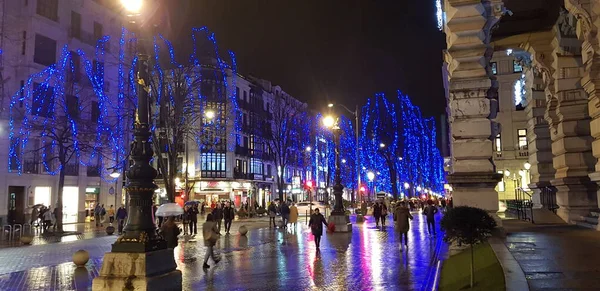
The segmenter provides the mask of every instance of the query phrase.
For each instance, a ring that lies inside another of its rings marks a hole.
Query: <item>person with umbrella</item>
[[[184,212],[182,208],[176,203],[167,203],[160,206],[156,211],[156,216],[163,217],[168,217],[168,219],[164,222],[160,228],[160,232],[163,237],[167,242],[167,248],[173,248],[177,247],[178,241],[178,235],[182,232],[179,228],[175,223],[175,217],[183,214]]]

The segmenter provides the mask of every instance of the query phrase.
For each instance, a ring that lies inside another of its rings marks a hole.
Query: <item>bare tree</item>
[[[96,92],[102,91],[102,83],[98,83],[96,76],[88,76],[82,79],[70,69],[74,65],[70,54],[62,56],[69,62],[52,66],[40,74],[29,79],[25,87],[12,103],[21,102],[26,105],[24,110],[11,106],[11,122],[17,127],[11,129],[10,168],[21,171],[24,157],[30,156],[48,172],[58,174],[58,195],[56,205],[56,228],[58,233],[63,232],[63,191],[65,178],[70,165],[77,169],[80,163],[87,164],[91,167],[101,167],[103,158],[108,157],[107,149],[103,149],[102,145],[111,144],[107,141],[110,133],[102,129],[112,128],[111,119],[107,115],[102,116],[100,107],[96,97]],[[30,136],[39,136],[38,144],[27,146]],[[24,99],[31,96],[31,102]]]
[[[307,121],[306,104],[302,103],[291,97],[275,94],[271,108],[273,117],[270,123],[270,134],[267,134],[266,143],[269,150],[272,154],[277,172],[276,182],[278,187],[278,195],[280,200],[284,200],[283,193],[285,182],[285,172],[292,159],[292,155],[300,158],[308,137],[308,129],[311,123]]]

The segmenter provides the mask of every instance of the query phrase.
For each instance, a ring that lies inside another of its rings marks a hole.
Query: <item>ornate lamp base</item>
[[[110,252],[105,254],[99,276],[93,279],[92,290],[181,290],[182,286],[182,275],[181,271],[177,270],[172,249],[163,249],[155,251],[142,253],[134,253]]]
[[[329,224],[333,223],[335,226],[335,232],[352,232],[352,224],[350,223],[349,216],[344,214],[345,213],[333,213],[328,217],[328,222]]]

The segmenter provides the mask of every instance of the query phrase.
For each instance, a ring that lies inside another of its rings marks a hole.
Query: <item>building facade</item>
[[[525,85],[528,153],[534,209],[553,210],[552,204],[557,204],[556,214],[564,221],[598,229],[597,221],[589,217],[598,212],[599,148],[600,128],[598,124],[600,110],[596,87],[600,81],[597,77],[600,41],[598,37],[600,3],[595,1],[555,0],[548,1],[488,0],[448,0],[444,2],[443,25],[447,43],[445,58],[448,68],[448,108],[450,125],[452,160],[449,182],[453,188],[454,205],[478,206],[494,214],[498,209],[497,183],[503,178],[495,159],[494,138],[499,134],[503,135],[502,124],[498,119],[498,101],[499,79],[492,72],[492,52],[512,51],[518,53],[525,72]]]
[[[115,98],[118,90],[116,78],[119,43],[112,39],[103,44],[102,58],[96,56],[99,40],[106,35],[120,36],[123,23],[120,14],[100,3],[109,1],[75,0],[45,0],[13,1],[5,0],[0,3],[2,19],[0,46],[2,50],[1,61],[3,85],[0,93],[2,133],[0,137],[0,217],[5,224],[10,209],[14,209],[17,223],[28,222],[27,217],[33,205],[42,204],[47,206],[56,204],[58,192],[58,175],[52,175],[41,163],[42,158],[38,152],[27,155],[18,162],[21,166],[19,171],[14,160],[9,168],[9,150],[11,146],[9,123],[11,112],[11,97],[22,88],[22,92],[35,91],[38,84],[30,84],[26,81],[33,75],[60,61],[64,54],[63,49],[67,47],[74,59],[78,50],[93,62],[94,72],[103,76],[104,93]],[[121,191],[121,177],[115,183],[111,177],[100,177],[102,171],[98,168],[113,166],[108,164],[95,167],[86,167],[74,161],[66,167],[66,175],[63,194],[63,219],[65,223],[83,222],[92,215],[91,209],[98,203],[107,206],[122,202]],[[77,57],[73,75],[69,75],[67,82],[83,92],[92,90],[85,71],[84,57]],[[37,105],[29,96],[21,96],[20,101],[12,106],[18,110]],[[90,102],[97,105],[96,94],[89,94]],[[33,147],[39,139],[32,138],[28,144]],[[94,113],[87,112],[81,114],[91,114],[93,119]]]

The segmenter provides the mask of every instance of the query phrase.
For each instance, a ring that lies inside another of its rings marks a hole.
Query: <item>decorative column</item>
[[[498,209],[498,194],[494,189],[503,176],[498,174],[492,161],[493,150],[492,139],[499,131],[499,125],[493,121],[498,111],[497,91],[498,85],[495,76],[491,73],[490,61],[494,48],[490,45],[491,31],[500,18],[504,4],[499,0],[448,0],[446,8],[447,18],[446,28],[447,38],[447,50],[444,57],[448,65],[449,82],[448,109],[451,137],[452,169],[447,181],[453,186],[453,203],[457,206],[466,205],[485,209],[495,216]]]
[[[583,88],[581,83],[584,70],[580,53],[580,43],[575,37],[573,28],[569,24],[573,23],[570,15],[563,13],[559,18],[554,29],[556,37],[552,42],[554,59],[554,99],[550,99],[547,115],[551,129],[553,164],[556,171],[554,180],[550,183],[557,188],[557,203],[559,207],[557,214],[564,220],[572,224],[582,216],[588,215],[591,210],[597,207],[596,193],[597,185],[590,180],[588,175],[594,171],[594,164],[596,160],[592,154],[592,143],[593,139],[590,133],[590,116],[588,112],[588,95]]]
[[[549,124],[545,117],[545,113],[547,105],[547,100],[553,98],[554,94],[554,69],[552,65],[554,60],[552,41],[555,37],[554,30],[533,34],[523,48],[531,54],[532,64],[532,68],[526,72],[526,88],[527,106],[525,110],[528,120],[528,144],[531,181],[529,188],[535,192],[532,198],[535,209],[542,208],[542,202],[540,198],[541,189],[547,187],[551,186],[550,181],[555,177],[555,170],[553,166],[552,143]]]
[[[590,129],[590,133],[593,139],[592,148],[592,153],[596,160],[594,172],[589,175],[590,180],[600,185],[600,93],[595,90],[600,88],[600,40],[597,35],[600,24],[600,2],[591,0],[565,0],[565,6],[567,10],[577,18],[576,34],[579,40],[582,41],[582,59],[584,66],[584,71],[581,83],[588,95],[588,111],[591,119]],[[596,198],[597,204],[597,209],[600,204],[600,192],[597,192]],[[597,229],[600,230],[600,224]]]

